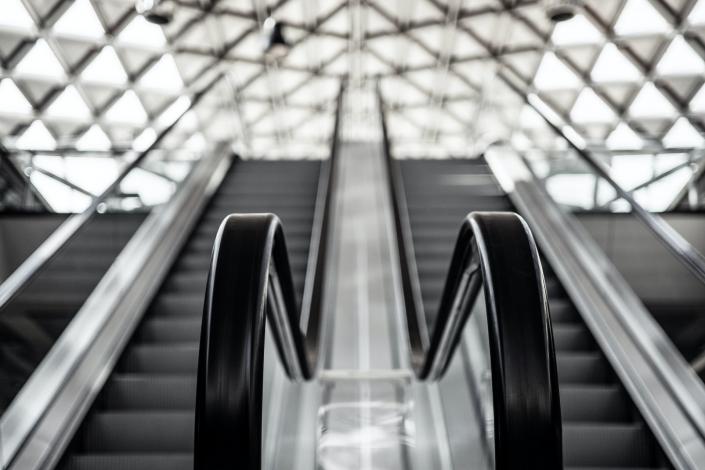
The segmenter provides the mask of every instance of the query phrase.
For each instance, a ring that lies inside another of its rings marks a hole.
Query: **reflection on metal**
[[[168,204],[156,210],[143,224],[124,249],[0,420],[0,441],[2,445],[2,467],[20,470],[51,468],[60,456],[100,390],[130,337],[209,198],[218,187],[230,164],[230,150],[222,148],[200,161],[179,191]]]
[[[676,468],[692,470],[705,468],[705,387],[606,256],[574,218],[560,208],[534,179],[522,160],[512,150],[493,148],[488,151],[486,158],[499,182],[530,224],[538,242],[604,353],[665,451]]]

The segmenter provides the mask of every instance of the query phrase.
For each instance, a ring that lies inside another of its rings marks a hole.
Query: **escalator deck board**
[[[201,320],[206,280],[213,241],[220,222],[227,214],[269,212],[277,214],[282,221],[292,262],[292,273],[300,294],[306,267],[320,167],[320,162],[237,161],[233,166],[209,204],[136,331],[113,372],[63,457],[59,467],[68,470],[99,469],[192,469],[192,459],[196,369]]]

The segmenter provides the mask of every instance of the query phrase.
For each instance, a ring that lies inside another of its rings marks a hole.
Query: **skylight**
[[[618,126],[614,130],[608,137],[606,141],[606,145],[609,149],[618,150],[633,150],[642,149],[644,142],[636,133],[633,129],[623,122],[620,122]]]
[[[178,117],[190,106],[191,102],[189,98],[185,96],[181,96],[170,105],[157,119],[157,123],[161,126],[166,127],[172,124]]]
[[[672,29],[666,20],[654,7],[648,0],[628,0],[614,28],[617,34],[626,36],[631,35],[638,35],[661,34],[667,33]]]
[[[198,152],[203,151],[207,147],[207,143],[204,137],[201,133],[195,133],[186,141],[184,145],[186,149],[192,150]]]
[[[97,39],[102,37],[105,31],[98,18],[89,0],[76,0],[61,17],[56,23],[53,28],[56,33],[69,36],[77,36],[92,39]]]
[[[44,123],[39,120],[34,120],[31,124],[24,132],[16,142],[16,147],[25,150],[44,150],[48,151],[56,149],[56,141],[44,124]]]
[[[137,138],[135,138],[132,144],[132,148],[136,151],[143,151],[147,149],[155,141],[157,136],[156,132],[153,128],[149,127],[144,130]]]
[[[148,118],[147,114],[139,99],[133,90],[127,90],[110,108],[105,115],[105,119],[112,122],[125,124],[140,125],[145,123]]]
[[[676,111],[672,104],[666,98],[655,86],[652,82],[647,82],[634,100],[629,109],[629,114],[634,117],[641,118],[667,118],[675,115]]]
[[[522,109],[519,115],[519,123],[522,129],[539,129],[545,127],[545,122],[541,116],[531,107],[526,104]]]
[[[699,75],[705,72],[705,63],[690,45],[686,41],[682,35],[678,35],[673,40],[659,62],[657,68],[658,73],[664,75]]]
[[[2,13],[0,16],[0,25],[27,31],[34,29],[34,23],[30,15],[22,4],[21,0],[2,0]]]
[[[553,52],[547,52],[544,56],[541,62],[534,80],[534,84],[538,89],[543,90],[572,89],[580,85],[580,81],[577,75],[558,59]]]
[[[31,75],[39,77],[44,77],[57,80],[62,80],[65,76],[65,70],[48,44],[44,39],[38,39],[33,47],[19,63],[16,68],[17,74]]]
[[[155,90],[159,90],[173,92],[179,92],[183,87],[183,82],[181,78],[174,59],[171,54],[165,54],[146,72],[138,82],[141,86]]]
[[[135,46],[141,48],[147,47],[161,49],[166,43],[166,39],[161,27],[149,22],[140,15],[136,15],[127,27],[122,30],[117,39],[120,44]]]
[[[83,151],[106,151],[111,149],[111,142],[109,138],[103,130],[98,124],[93,124],[78,140],[75,145],[78,150]]]
[[[701,113],[705,113],[705,85],[703,85],[693,98],[690,103],[689,108],[694,112]]]
[[[83,99],[73,85],[69,85],[64,90],[54,101],[49,107],[46,112],[48,117],[73,119],[80,120],[88,120],[91,116],[91,111],[88,107]]]
[[[16,85],[9,77],[0,81],[0,104],[1,102],[0,112],[5,113],[10,113],[22,115],[30,115],[32,112],[32,106]]]
[[[578,97],[570,114],[572,120],[577,123],[598,123],[611,122],[615,120],[616,116],[613,110],[590,88],[584,88]]]
[[[616,45],[608,42],[605,46],[599,56],[591,73],[591,78],[596,82],[629,82],[638,81],[641,77],[639,70],[620,52]]]
[[[553,43],[558,46],[570,46],[579,45],[598,44],[602,41],[603,37],[594,25],[582,15],[576,15],[573,19],[558,23],[555,27],[551,38]]]
[[[81,78],[86,81],[90,82],[113,85],[122,85],[127,82],[127,75],[121,63],[115,50],[112,46],[108,45],[103,48],[81,74]]]
[[[663,144],[668,148],[700,148],[705,144],[705,140],[702,136],[685,117],[680,117],[675,123],[663,139]]]
[[[705,0],[699,0],[693,9],[688,17],[688,22],[693,25],[701,25],[705,24]]]

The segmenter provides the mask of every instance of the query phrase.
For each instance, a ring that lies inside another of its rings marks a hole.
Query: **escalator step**
[[[150,411],[128,412],[104,412],[94,413],[88,420],[84,436],[83,444],[96,453],[150,453],[173,452],[181,453],[193,451],[194,411],[189,411]]]
[[[577,323],[557,323],[553,328],[555,346],[557,351],[586,351],[595,350],[597,346],[589,332],[584,325]]]
[[[187,318],[176,318],[172,319],[158,318],[152,318],[145,321],[139,328],[135,335],[135,339],[140,342],[147,343],[185,343],[198,344],[200,339],[201,325],[201,318],[197,316],[193,319]]]
[[[105,389],[104,396],[101,397],[103,406],[115,411],[124,410],[192,410],[195,405],[196,385],[195,377],[189,376],[164,376],[160,377],[129,374],[118,374],[111,378]]]
[[[574,465],[601,467],[634,467],[647,466],[653,461],[653,453],[648,435],[641,424],[580,424],[566,423],[563,428],[564,444],[564,461],[567,466]]]
[[[129,454],[125,453],[115,454],[103,454],[79,455],[70,457],[66,462],[63,468],[67,470],[193,470],[193,458],[191,453],[167,453],[159,454],[151,452],[147,454]]]
[[[571,385],[563,385],[560,391],[560,396],[563,419],[570,422],[590,423],[595,422],[628,422],[631,418],[627,411],[625,399],[622,392],[617,386],[611,385],[594,386],[584,385],[577,386]]]
[[[600,354],[595,352],[591,353],[581,352],[576,353],[570,352],[565,352],[557,355],[558,376],[560,384],[592,384],[607,383],[611,378]]]
[[[126,373],[171,374],[195,374],[197,369],[198,345],[176,345],[154,344],[133,344],[126,352],[119,366],[119,370]]]

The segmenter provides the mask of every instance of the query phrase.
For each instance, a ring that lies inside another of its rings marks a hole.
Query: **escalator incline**
[[[547,262],[543,260],[557,354],[563,424],[564,448],[564,464],[567,469],[603,468],[608,469],[667,468],[660,449],[574,306]],[[431,313],[437,310],[451,256],[458,223],[471,211],[514,211],[513,206],[496,182],[483,159],[471,160],[399,160],[404,185],[420,284],[425,311]]]
[[[220,223],[227,214],[273,212],[281,218],[285,231],[295,285],[300,299],[303,289],[320,167],[320,162],[236,161],[209,204],[125,350],[115,369],[68,449],[60,465],[63,470],[110,470],[115,469],[148,470],[190,470],[193,466],[193,439],[197,360],[204,295],[213,241]]]

